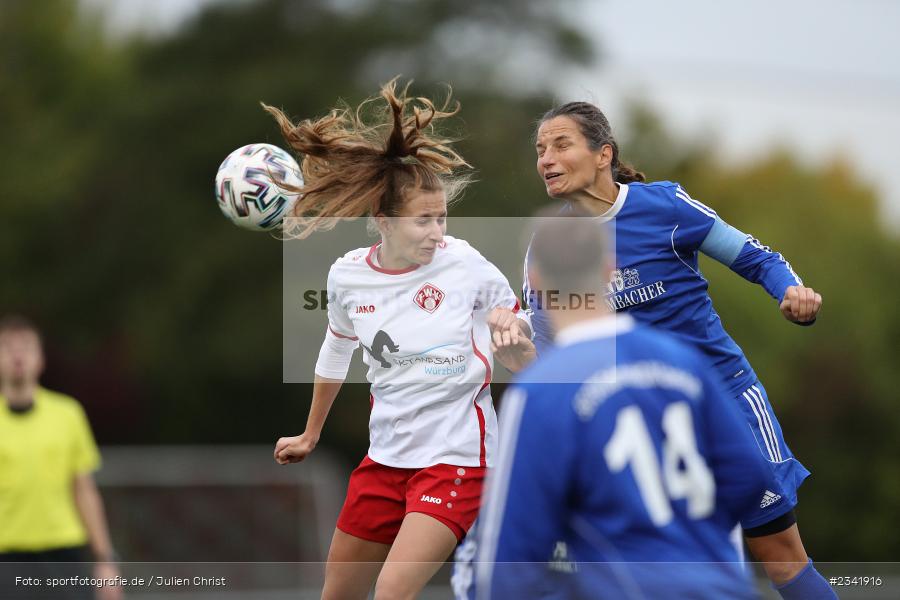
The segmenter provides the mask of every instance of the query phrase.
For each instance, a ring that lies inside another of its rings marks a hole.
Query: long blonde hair
[[[284,232],[289,237],[305,237],[314,231],[334,228],[336,218],[383,215],[398,216],[408,191],[445,191],[448,203],[457,197],[471,180],[469,175],[456,172],[461,168],[470,166],[450,145],[455,141],[436,135],[435,124],[439,121],[456,115],[460,108],[459,101],[451,103],[450,91],[440,109],[426,97],[408,97],[409,83],[398,91],[396,78],[382,86],[379,97],[387,103],[368,122],[364,115],[380,98],[376,97],[364,101],[354,110],[347,105],[332,110],[326,117],[293,123],[282,110],[263,104],[263,108],[275,118],[287,143],[294,152],[300,155],[304,186],[300,189],[284,185],[285,189],[302,194],[291,212],[294,219]]]

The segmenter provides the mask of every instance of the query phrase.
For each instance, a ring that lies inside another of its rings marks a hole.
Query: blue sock
[[[790,581],[780,586],[775,586],[784,600],[839,600],[831,586],[815,568],[811,558],[805,568]]]

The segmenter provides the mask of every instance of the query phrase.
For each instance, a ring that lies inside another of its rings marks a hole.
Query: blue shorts
[[[797,490],[810,473],[793,455],[786,443],[779,423],[769,402],[765,387],[758,381],[736,397],[738,404],[752,431],[760,451],[767,460],[773,475],[770,489],[767,489],[753,509],[741,517],[741,525],[745,530],[767,524],[797,506]]]

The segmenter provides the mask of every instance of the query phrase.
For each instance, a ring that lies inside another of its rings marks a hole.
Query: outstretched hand
[[[820,309],[822,302],[822,297],[811,288],[800,285],[788,287],[780,304],[780,309],[784,317],[790,321],[798,323],[803,323],[811,321],[815,319]]]

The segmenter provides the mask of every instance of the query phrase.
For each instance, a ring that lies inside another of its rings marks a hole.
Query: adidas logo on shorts
[[[578,569],[577,565],[569,554],[568,548],[566,542],[558,541],[555,545],[551,560],[548,565],[549,570],[561,573],[576,573]]]
[[[760,508],[766,508],[780,500],[782,496],[774,493],[774,492],[767,490],[766,491],[760,503]]]

